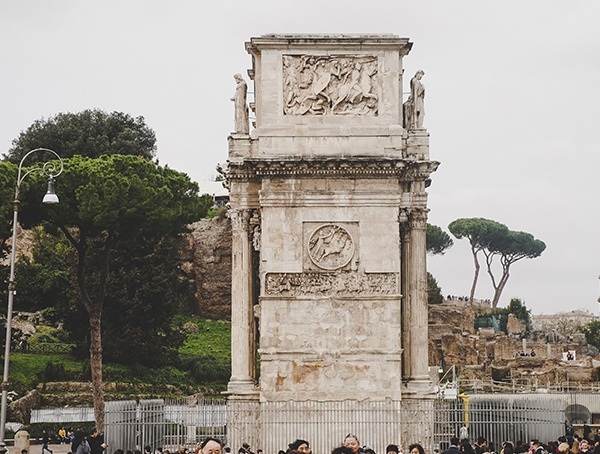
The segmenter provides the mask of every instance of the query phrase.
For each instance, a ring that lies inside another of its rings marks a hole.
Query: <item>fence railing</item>
[[[468,427],[471,438],[483,436],[498,446],[505,440],[526,440],[537,438],[547,441],[555,440],[563,433],[566,401],[558,399],[549,400],[532,396],[506,396],[490,398],[473,396],[467,401],[437,399],[419,409],[409,408],[403,401],[365,402],[350,401],[331,402],[227,403],[223,400],[171,401],[154,400],[148,401],[107,402],[105,409],[105,428],[106,442],[114,449],[143,449],[145,445],[175,451],[180,444],[192,449],[207,436],[223,439],[236,452],[242,442],[249,442],[253,450],[262,449],[266,454],[276,453],[297,438],[309,440],[314,452],[326,454],[342,443],[344,436],[349,433],[356,434],[362,444],[369,444],[379,453],[384,451],[388,444],[402,444],[406,447],[412,442],[420,442],[426,446],[426,452],[433,452],[434,448],[445,449],[451,436],[457,435],[463,425]]]
[[[71,353],[78,344],[70,343],[39,343],[38,342],[29,344],[26,348],[27,353],[45,354],[64,354]]]
[[[94,412],[92,407],[62,407],[61,408],[47,409],[33,409],[31,412],[31,416],[30,423],[64,423],[87,422],[94,421]]]
[[[459,385],[460,389],[470,394],[485,393],[505,393],[509,394],[538,393],[589,393],[600,392],[600,382],[583,383],[575,381],[574,382],[564,381],[553,383],[548,380],[544,380],[535,378],[521,378],[502,381],[497,381],[490,379],[482,379],[460,380]]]

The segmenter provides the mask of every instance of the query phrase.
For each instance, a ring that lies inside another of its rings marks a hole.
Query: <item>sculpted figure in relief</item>
[[[249,116],[247,102],[247,85],[246,83],[240,74],[235,74],[234,78],[237,84],[234,96],[231,99],[234,103],[235,118],[234,123],[234,132],[241,134],[249,134]]]
[[[265,287],[267,295],[276,295],[292,297],[301,296],[354,296],[395,295],[399,294],[398,276],[394,273],[361,273],[348,271],[330,272],[281,273],[267,273]]]
[[[378,69],[377,58],[373,56],[322,56],[314,55],[292,56],[283,56],[284,114],[289,115],[377,115],[378,102],[377,89],[377,79]]]
[[[311,236],[308,243],[308,254],[313,263],[322,269],[333,270],[341,268],[349,263],[354,254],[354,245],[351,236],[346,230],[339,226],[335,225],[325,225],[315,230]]]

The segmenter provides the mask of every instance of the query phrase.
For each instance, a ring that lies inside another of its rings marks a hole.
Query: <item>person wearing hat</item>
[[[399,454],[399,449],[397,445],[391,444],[387,446],[386,450],[386,454]]]

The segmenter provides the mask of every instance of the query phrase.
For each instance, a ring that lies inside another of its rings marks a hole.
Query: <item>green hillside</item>
[[[203,319],[186,316],[177,316],[173,322],[185,335],[185,340],[179,349],[177,358],[172,358],[169,365],[160,367],[130,366],[105,362],[103,369],[103,379],[105,383],[127,383],[127,387],[122,386],[117,389],[122,393],[153,395],[159,397],[183,396],[201,392],[209,396],[218,396],[225,388],[230,376],[230,362],[231,326],[229,322]],[[37,388],[44,392],[57,392],[49,390],[54,388],[45,384],[55,382],[83,382],[90,381],[90,371],[88,358],[80,359],[71,353],[31,353],[40,350],[61,350],[60,336],[45,335],[30,338],[29,353],[24,353],[16,349],[11,353],[10,377],[11,389],[17,393],[16,398],[23,396],[32,389]],[[45,327],[35,327],[42,332],[49,332]],[[109,387],[106,399],[110,399],[110,391],[116,387]],[[68,392],[67,385],[63,387]]]

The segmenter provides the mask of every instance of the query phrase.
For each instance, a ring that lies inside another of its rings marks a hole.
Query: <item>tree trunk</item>
[[[473,255],[475,268],[475,272],[473,281],[470,293],[470,302],[472,303],[474,300],[475,291],[478,279],[478,277],[480,270],[480,265],[477,256],[477,252],[478,252],[472,244],[471,247],[472,253]]]
[[[109,264],[109,257],[114,237],[108,232],[101,253],[101,261],[99,285],[96,296],[92,297],[88,291],[86,275],[86,262],[89,258],[88,251],[87,236],[81,231],[79,243],[72,241],[78,251],[78,259],[77,280],[80,293],[89,318],[90,332],[90,364],[92,381],[95,423],[98,432],[104,433],[104,398],[102,374],[102,337],[101,326],[103,307],[105,297]]]
[[[493,285],[495,290],[494,295],[492,302],[492,308],[496,308],[499,302],[500,297],[507,282],[509,277],[509,266],[503,266],[503,274],[497,286]]]
[[[93,393],[94,413],[97,433],[104,433],[104,397],[102,375],[102,347],[101,324],[101,316],[98,314],[90,314],[90,361]]]

